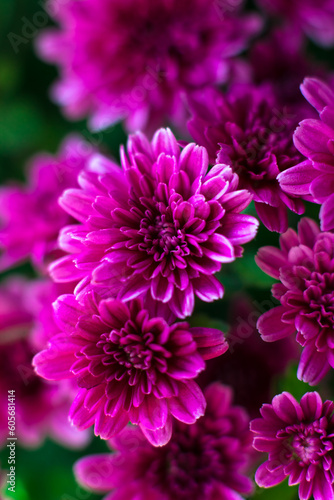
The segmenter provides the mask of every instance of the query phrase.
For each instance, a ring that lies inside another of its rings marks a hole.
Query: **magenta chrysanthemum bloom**
[[[58,204],[58,198],[64,189],[77,186],[77,175],[86,165],[89,157],[97,150],[78,137],[73,136],[66,139],[63,143],[57,156],[42,154],[32,160],[28,172],[28,186],[9,185],[0,189],[1,220],[0,233],[0,270],[3,270],[28,258],[32,259],[33,263],[39,267],[44,267],[46,261],[58,251],[57,239],[59,231],[63,226],[69,224],[72,220]]]
[[[218,2],[214,0],[166,0],[157,2],[153,0],[104,0],[97,3],[93,0],[82,2],[70,0],[61,4],[56,0],[50,0],[49,11],[60,25],[60,29],[48,30],[39,40],[39,51],[43,58],[59,65],[62,79],[53,89],[53,98],[64,107],[67,116],[75,119],[90,115],[93,128],[102,128],[121,119],[126,119],[127,128],[133,131],[149,127],[151,131],[163,125],[168,117],[183,125],[185,113],[184,95],[196,89],[204,89],[226,79],[228,70],[228,59],[245,49],[251,36],[257,33],[261,25],[259,17],[254,15],[246,15],[241,12],[241,1],[234,7],[226,0]]]
[[[205,395],[208,404],[205,416],[191,426],[178,422],[174,423],[172,440],[164,448],[154,448],[144,438],[140,430],[136,428],[127,428],[116,438],[111,441],[112,448],[116,450],[115,454],[103,454],[84,457],[75,464],[75,474],[80,484],[89,489],[101,493],[108,493],[113,490],[105,499],[150,500],[241,500],[240,494],[249,494],[252,490],[252,482],[245,474],[251,455],[251,434],[248,428],[249,420],[242,407],[232,406],[232,391],[227,387],[217,383],[206,388]]]
[[[190,144],[181,151],[170,129],[161,129],[155,135],[151,143],[140,133],[130,136],[128,144],[128,157],[121,151],[123,169],[100,155],[91,161],[92,169],[103,171],[103,174],[82,172],[78,178],[82,189],[67,190],[60,200],[61,206],[82,223],[64,229],[60,236],[60,247],[72,254],[61,259],[51,266],[51,273],[56,282],[83,278],[91,281],[92,285],[102,288],[104,296],[117,296],[123,300],[129,300],[147,293],[154,299],[168,305],[175,315],[181,318],[191,314],[194,307],[194,295],[207,302],[223,297],[223,287],[213,275],[221,269],[222,263],[231,262],[242,254],[241,244],[248,242],[255,236],[258,224],[255,218],[239,213],[248,206],[251,196],[246,190],[238,190],[238,177],[228,165],[217,164],[207,173],[209,162],[205,148]]]
[[[268,460],[259,467],[254,478],[258,485],[266,488],[274,486],[289,476],[289,485],[299,484],[299,499],[308,500],[313,494],[314,500],[334,500],[333,484],[334,480],[333,450],[334,444],[334,405],[332,401],[323,401],[317,392],[306,393],[301,399],[299,404],[289,392],[283,392],[282,394],[275,396],[271,404],[264,404],[260,410],[262,417],[251,421],[251,429],[255,435],[253,445],[256,450],[268,453]]]
[[[33,331],[35,323],[35,311],[31,312],[31,303],[34,298],[32,284],[19,278],[12,278],[0,286],[0,446],[4,445],[8,436],[8,391],[15,391],[15,412],[16,426],[15,433],[21,445],[30,447],[40,445],[47,434],[64,445],[71,447],[79,447],[87,443],[88,434],[79,432],[70,426],[68,419],[68,413],[70,406],[70,400],[73,390],[70,383],[64,382],[55,384],[47,382],[36,375],[32,363],[32,359],[35,353],[34,346]]]
[[[274,16],[280,16],[288,24],[292,26],[295,31],[303,32],[318,44],[325,47],[330,47],[334,45],[334,34],[333,30],[334,20],[334,5],[333,0],[295,0],[291,1],[287,0],[257,0],[257,3],[264,9]]]
[[[273,296],[280,301],[281,305],[272,309],[261,316],[258,322],[257,326],[263,339],[270,342],[289,336],[297,332],[296,340],[303,348],[298,370],[298,378],[312,385],[317,384],[325,375],[331,366],[334,367],[334,233],[321,233],[316,223],[310,219],[305,218],[300,221],[298,228],[298,234],[291,229],[281,236],[280,243],[281,250],[274,247],[264,247],[260,249],[256,257],[256,262],[263,271],[281,282],[273,285],[272,292]]]
[[[288,195],[299,196],[322,205],[320,210],[321,230],[328,231],[334,229],[334,110],[334,90],[322,81],[315,78],[306,78],[301,86],[302,92],[311,105],[319,112],[320,119],[306,119],[301,122],[294,135],[294,143],[298,150],[308,159],[280,174],[279,178],[280,186]]]
[[[229,348],[221,331],[204,328],[190,328],[186,322],[170,324],[163,318],[147,310],[139,299],[124,303],[115,299],[107,299],[97,303],[93,294],[85,294],[85,302],[82,306],[73,295],[63,295],[54,303],[58,324],[65,332],[51,339],[49,348],[36,356],[34,362],[38,374],[50,380],[75,379],[79,387],[78,394],[71,408],[70,415],[72,423],[81,429],[86,428],[95,423],[95,433],[106,440],[117,434],[129,421],[140,426],[147,438],[155,445],[162,445],[169,441],[172,432],[171,415],[188,425],[204,414],[205,400],[201,390],[193,380],[205,366],[204,360],[221,354]]]
[[[303,213],[304,208],[300,199],[288,195],[282,191],[277,180],[278,174],[301,160],[301,156],[294,146],[292,140],[292,134],[298,122],[298,118],[295,112],[280,105],[269,85],[256,87],[245,85],[232,87],[226,96],[215,93],[211,93],[211,101],[206,94],[205,100],[193,101],[193,117],[189,124],[189,129],[192,136],[197,142],[207,148],[211,160],[220,163],[231,164],[232,170],[239,175],[239,186],[251,192],[253,197],[258,215],[267,228],[272,231],[283,232],[288,228],[287,208],[299,214]]]

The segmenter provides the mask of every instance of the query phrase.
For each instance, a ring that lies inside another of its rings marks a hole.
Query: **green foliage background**
[[[55,152],[64,136],[70,132],[76,131],[82,134],[86,140],[117,157],[120,144],[125,142],[126,136],[120,125],[98,134],[93,134],[88,130],[85,122],[70,123],[64,119],[60,111],[48,98],[48,91],[57,74],[56,69],[41,62],[34,53],[34,42],[41,28],[33,27],[37,13],[43,12],[43,2],[39,0],[0,0],[0,183],[6,182],[10,179],[24,180],[24,170],[28,159],[39,151]],[[106,444],[95,437],[88,448],[79,452],[67,450],[48,440],[42,447],[34,450],[17,449],[17,490],[15,494],[5,494],[9,497],[18,500],[92,500],[102,497],[86,492],[77,486],[72,474],[72,468],[74,461],[86,454],[106,451]],[[234,292],[246,291],[256,300],[270,299],[270,288],[273,281],[258,269],[254,261],[254,255],[259,247],[268,244],[277,245],[278,236],[270,233],[262,226],[256,239],[246,246],[244,258],[226,267],[221,275],[221,279],[226,289],[226,296],[222,303],[206,304],[199,304],[196,310],[200,316],[202,326],[206,322],[224,323],[229,304],[229,300]],[[309,387],[296,380],[296,369],[294,365],[273,389],[274,393],[287,390],[299,398]],[[290,488],[284,483],[278,487],[268,490],[256,490],[254,498],[265,500],[292,500],[298,498],[296,487]],[[318,218],[318,207],[309,205],[306,212],[309,216]],[[8,453],[6,449],[0,453],[1,467],[6,468]],[[325,391],[327,396],[333,397],[331,384],[326,384]],[[321,52],[321,57],[331,61],[333,53],[328,51],[325,55]],[[26,266],[20,270],[33,276],[33,270]],[[296,216],[291,215],[291,226],[295,227],[298,220]],[[29,37],[25,36],[25,28],[30,22],[33,26],[28,33]],[[12,43],[17,44],[15,51]],[[254,214],[253,206],[249,211]],[[43,16],[38,16],[40,22]]]

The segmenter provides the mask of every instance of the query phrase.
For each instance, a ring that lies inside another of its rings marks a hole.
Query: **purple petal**
[[[143,433],[148,440],[153,446],[157,447],[166,445],[170,440],[172,436],[172,419],[169,415],[167,418],[166,424],[161,428],[153,430],[150,430],[140,424],[140,427]]]
[[[321,207],[319,215],[321,222],[321,230],[324,231],[330,231],[334,229],[334,194],[332,194],[323,204]]]
[[[333,138],[333,132],[331,128],[318,120],[314,119],[306,119],[301,122],[294,135],[294,143],[296,147],[303,155],[312,160],[320,153],[327,154],[329,153],[328,146],[328,141]]]
[[[165,426],[167,419],[167,409],[168,411],[167,403],[165,399],[158,399],[151,395],[146,395],[142,403],[139,408],[139,421],[141,428],[145,428],[150,430],[154,430],[162,428]]]
[[[224,336],[224,333],[217,329],[197,327],[192,327],[190,331],[197,345],[197,350],[204,360],[212,359],[225,353],[229,349],[228,343]]]
[[[168,128],[164,129],[162,128],[156,132],[153,138],[152,143],[152,147],[154,154],[158,157],[162,153],[169,154],[167,155],[179,157],[180,153],[180,149],[174,136],[171,130]]]
[[[194,293],[193,288],[191,282],[187,289],[183,291],[176,289],[175,288],[171,301],[168,303],[173,313],[179,318],[184,318],[191,315],[193,311],[194,307]]]
[[[313,180],[310,186],[310,192],[312,196],[317,203],[322,203],[330,196],[334,193],[334,175],[330,175],[326,173],[322,174],[318,172],[318,176]]]
[[[306,245],[310,248],[313,248],[317,237],[320,232],[319,228],[315,221],[306,217],[303,217],[298,224],[298,234],[301,244]]]
[[[70,334],[75,333],[78,320],[84,313],[83,307],[79,304],[74,295],[69,294],[67,295],[62,295],[55,301],[53,305],[56,321],[60,329]]]
[[[216,277],[208,275],[203,275],[198,278],[193,279],[192,283],[196,296],[200,299],[206,302],[211,302],[222,298],[224,294],[224,290],[223,286]]]
[[[295,333],[296,331],[294,324],[288,324],[282,322],[282,315],[286,312],[286,308],[282,306],[278,306],[266,312],[258,319],[257,326],[263,340],[267,342],[273,342],[284,338]]]
[[[326,105],[333,105],[334,99],[334,94],[330,87],[321,80],[317,78],[313,77],[306,77],[300,87],[303,95],[308,101],[320,114]]]
[[[313,180],[319,176],[319,172],[315,169],[310,161],[307,160],[280,173],[277,178],[279,182],[281,189],[285,192],[291,195],[296,196],[307,196],[310,192],[310,186]]]
[[[101,407],[99,412],[95,420],[94,432],[96,436],[99,436],[103,439],[109,439],[120,432],[129,422],[129,414],[122,410],[118,411],[117,415],[113,417],[108,416],[104,412],[104,407]]]
[[[179,162],[180,169],[186,172],[189,178],[191,186],[199,178],[205,175],[208,169],[209,163],[208,155],[206,149],[192,143],[189,144],[182,150]]]
[[[286,477],[286,474],[284,472],[284,468],[282,464],[274,470],[268,470],[267,467],[268,462],[263,463],[257,470],[255,476],[255,480],[259,487],[268,488],[276,485],[283,481]]]
[[[197,384],[194,381],[190,380],[186,384],[179,382],[179,395],[168,400],[169,409],[172,415],[180,421],[188,424],[192,424],[200,417],[204,415],[206,403],[203,393]]]
[[[284,392],[278,395],[273,398],[272,405],[275,412],[280,419],[284,422],[291,424],[296,423],[303,419],[303,413],[299,404],[296,400],[289,392]]]
[[[92,206],[94,199],[91,195],[84,192],[78,189],[69,189],[64,192],[62,196],[59,200],[59,203],[64,210],[70,215],[76,219],[81,222],[86,222],[89,216],[94,214],[94,210]]]
[[[272,207],[266,204],[262,203],[255,202],[255,207],[258,215],[260,219],[263,223],[270,231],[274,231],[280,233],[285,232],[288,228],[288,221],[287,210],[286,206],[282,203],[279,207]]]
[[[74,473],[77,481],[86,488],[97,492],[106,493],[113,489],[117,486],[117,481],[115,485],[114,477],[115,467],[117,465],[117,461],[111,453],[106,454],[100,454],[87,456],[77,461],[74,467]]]
[[[298,379],[310,384],[311,386],[318,384],[323,378],[327,373],[330,367],[327,358],[326,352],[318,352],[315,346],[311,345],[307,345],[303,350],[299,363],[297,375]]]
[[[309,421],[313,421],[320,418],[322,412],[323,406],[322,400],[320,396],[317,392],[309,392],[304,394],[300,401],[300,405],[303,411],[304,416],[305,420]]]
[[[261,270],[270,276],[278,280],[280,276],[280,268],[286,265],[287,260],[282,251],[274,247],[269,246],[260,248],[255,258],[255,263],[259,266]]]
[[[53,337],[52,342],[49,348],[39,353],[34,357],[33,362],[37,374],[48,380],[60,380],[73,378],[73,375],[70,370],[72,365],[76,360],[75,352],[79,350],[80,346],[77,345],[66,336],[62,334]]]
[[[214,260],[218,262],[225,263],[231,262],[235,259],[234,248],[230,241],[224,236],[220,234],[215,233],[206,243],[202,245],[202,249],[205,255]]]

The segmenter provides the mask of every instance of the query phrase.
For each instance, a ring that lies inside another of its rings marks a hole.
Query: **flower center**
[[[298,435],[293,437],[291,445],[294,451],[295,457],[300,460],[305,464],[309,464],[318,458],[319,447],[321,449],[321,441],[318,437],[314,436],[302,436]]]
[[[237,132],[232,142],[234,153],[232,158],[233,162],[234,170],[242,175],[241,179],[247,177],[254,187],[261,185],[263,181],[270,181],[275,182],[278,173],[277,168],[281,171],[289,167],[300,156],[298,152],[294,147],[291,140],[291,134],[296,124],[284,116],[284,122],[277,110],[273,110],[266,102],[262,102],[251,112],[249,112],[249,106],[245,106],[250,116],[243,124],[237,123],[244,131],[243,133]],[[273,166],[273,156],[276,156],[277,166]]]
[[[171,253],[183,253],[182,250],[186,245],[184,236],[181,230],[177,228],[175,223],[168,220],[166,215],[157,215],[154,219],[146,217],[141,220],[140,231],[138,232],[144,236],[143,241],[139,246],[141,250],[145,251],[149,254],[155,256],[155,261]]]
[[[326,452],[332,449],[332,445],[326,438],[326,431],[320,427],[320,423],[316,421],[311,424],[302,423],[290,426],[283,430],[278,432],[278,437],[282,437],[286,438],[285,445],[287,452],[287,459],[292,459],[300,463],[300,465],[308,465],[311,463],[318,463]]]
[[[209,482],[211,477],[219,478],[223,477],[224,467],[221,462],[221,454],[214,446],[215,440],[214,436],[206,435],[205,439],[202,438],[201,431],[193,428],[191,432],[187,429],[182,427],[179,429],[175,427],[172,440],[165,448],[165,453],[161,461],[159,469],[162,475],[162,482],[165,486],[165,490],[177,498],[184,500],[191,498],[195,500],[203,498],[203,487]]]

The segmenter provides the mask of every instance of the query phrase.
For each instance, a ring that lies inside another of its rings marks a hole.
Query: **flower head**
[[[202,89],[220,82],[225,78],[228,71],[227,60],[244,49],[252,35],[259,31],[260,24],[258,16],[240,14],[242,1],[235,7],[225,0],[218,3],[214,0],[166,0],[157,2],[153,0],[104,0],[98,3],[94,0],[82,2],[70,0],[61,4],[56,0],[50,0],[49,9],[60,25],[60,29],[48,30],[39,40],[39,51],[43,58],[60,66],[61,79],[53,91],[53,96],[65,109],[66,114],[73,119],[90,114],[92,127],[103,128],[113,122],[125,118],[127,127],[132,130],[142,129],[149,126],[151,130],[164,124],[168,117],[177,122],[184,122],[185,108],[183,101],[184,95],[196,89]]]
[[[60,236],[60,246],[71,254],[54,263],[51,267],[51,273],[56,282],[81,278],[102,289],[104,296],[117,296],[126,301],[147,293],[154,300],[167,304],[175,315],[181,318],[191,314],[194,307],[194,295],[207,302],[223,297],[223,287],[213,275],[221,269],[222,263],[231,262],[242,253],[241,244],[250,241],[255,235],[258,223],[253,217],[239,213],[249,205],[251,196],[246,190],[237,190],[238,178],[227,165],[217,164],[207,173],[209,162],[205,148],[190,144],[181,151],[171,131],[162,129],[155,134],[151,143],[140,133],[130,137],[128,145],[128,158],[122,150],[122,169],[100,155],[91,161],[91,168],[105,173],[82,172],[78,178],[82,189],[66,190],[60,200],[61,206],[71,215],[77,218],[82,224],[65,228]]]
[[[291,229],[281,236],[280,243],[281,250],[274,247],[264,247],[260,249],[256,257],[256,262],[263,271],[281,282],[273,285],[272,292],[273,296],[281,302],[281,306],[276,307],[265,313],[259,318],[257,326],[263,339],[270,342],[284,338],[297,332],[296,340],[303,348],[298,371],[298,378],[313,385],[317,384],[334,364],[334,233],[322,233],[316,223],[310,219],[305,218],[300,221],[298,228],[298,234]]]
[[[128,428],[111,441],[111,446],[116,450],[116,454],[104,454],[86,457],[78,461],[75,466],[75,473],[78,480],[84,487],[100,492],[108,492],[115,489],[112,494],[115,500],[123,498],[143,500],[147,498],[157,500],[201,500],[232,500],[241,499],[240,494],[249,494],[252,490],[252,482],[245,475],[245,470],[248,466],[251,454],[247,415],[242,408],[232,405],[232,391],[227,387],[217,383],[206,388],[205,395],[208,404],[205,416],[191,426],[178,422],[174,422],[172,440],[164,448],[154,448],[144,439],[140,430]]]
[[[46,261],[59,252],[57,241],[59,230],[72,220],[58,204],[58,198],[64,189],[77,186],[77,174],[86,167],[87,160],[96,149],[77,137],[73,136],[66,139],[63,143],[59,152],[55,157],[45,154],[41,154],[33,159],[28,171],[28,186],[17,186],[9,185],[0,189],[1,220],[0,233],[0,271],[14,265],[23,260],[30,258],[36,266],[44,268]]]
[[[286,195],[281,189],[277,180],[278,174],[298,162],[302,157],[292,143],[292,134],[298,122],[296,113],[285,107],[281,106],[270,86],[256,86],[240,85],[231,88],[226,97],[216,93],[211,93],[211,100],[205,95],[205,102],[193,102],[193,118],[189,124],[190,132],[196,141],[207,148],[212,162],[231,164],[232,171],[238,174],[240,182],[240,187],[249,190],[252,194],[258,215],[267,228],[272,231],[285,232],[288,226],[287,208],[301,214],[304,210],[301,200]]]
[[[307,500],[313,495],[315,500],[333,500],[334,496],[333,484],[334,480],[333,448],[334,442],[334,405],[332,401],[323,401],[317,392],[308,392],[301,398],[300,405],[290,393],[284,392],[282,394],[275,396],[271,404],[264,404],[260,410],[262,417],[251,421],[251,429],[255,435],[253,445],[256,450],[268,453],[268,460],[260,466],[256,473],[255,478],[258,485],[266,488],[274,486],[289,476],[289,485],[299,484],[299,499]]]
[[[286,24],[290,25],[296,32],[303,32],[314,41],[318,44],[325,47],[330,47],[334,45],[334,35],[333,31],[334,15],[334,5],[332,0],[296,0],[292,1],[286,0],[257,0],[257,2],[263,9],[268,11],[271,15],[282,17]]]
[[[34,362],[38,374],[50,380],[75,379],[79,387],[78,393],[70,412],[72,423],[80,428],[86,428],[95,423],[95,433],[106,440],[117,434],[129,421],[140,426],[147,438],[155,445],[165,444],[171,437],[171,416],[190,424],[204,414],[205,400],[199,387],[193,380],[204,367],[204,360],[222,354],[228,347],[222,332],[213,329],[191,328],[186,322],[169,324],[163,317],[155,315],[144,307],[142,301],[138,299],[125,303],[115,299],[109,299],[96,302],[94,295],[86,294],[83,306],[72,295],[64,295],[54,304],[58,323],[65,332],[51,339],[49,348],[36,356]]]
[[[328,231],[334,229],[334,108],[334,90],[324,82],[316,78],[306,78],[301,86],[302,92],[311,105],[319,112],[320,119],[306,119],[301,122],[294,135],[294,142],[297,149],[305,156],[307,160],[281,173],[278,178],[281,188],[289,195],[302,197],[311,201],[322,205],[320,210],[321,230]]]

